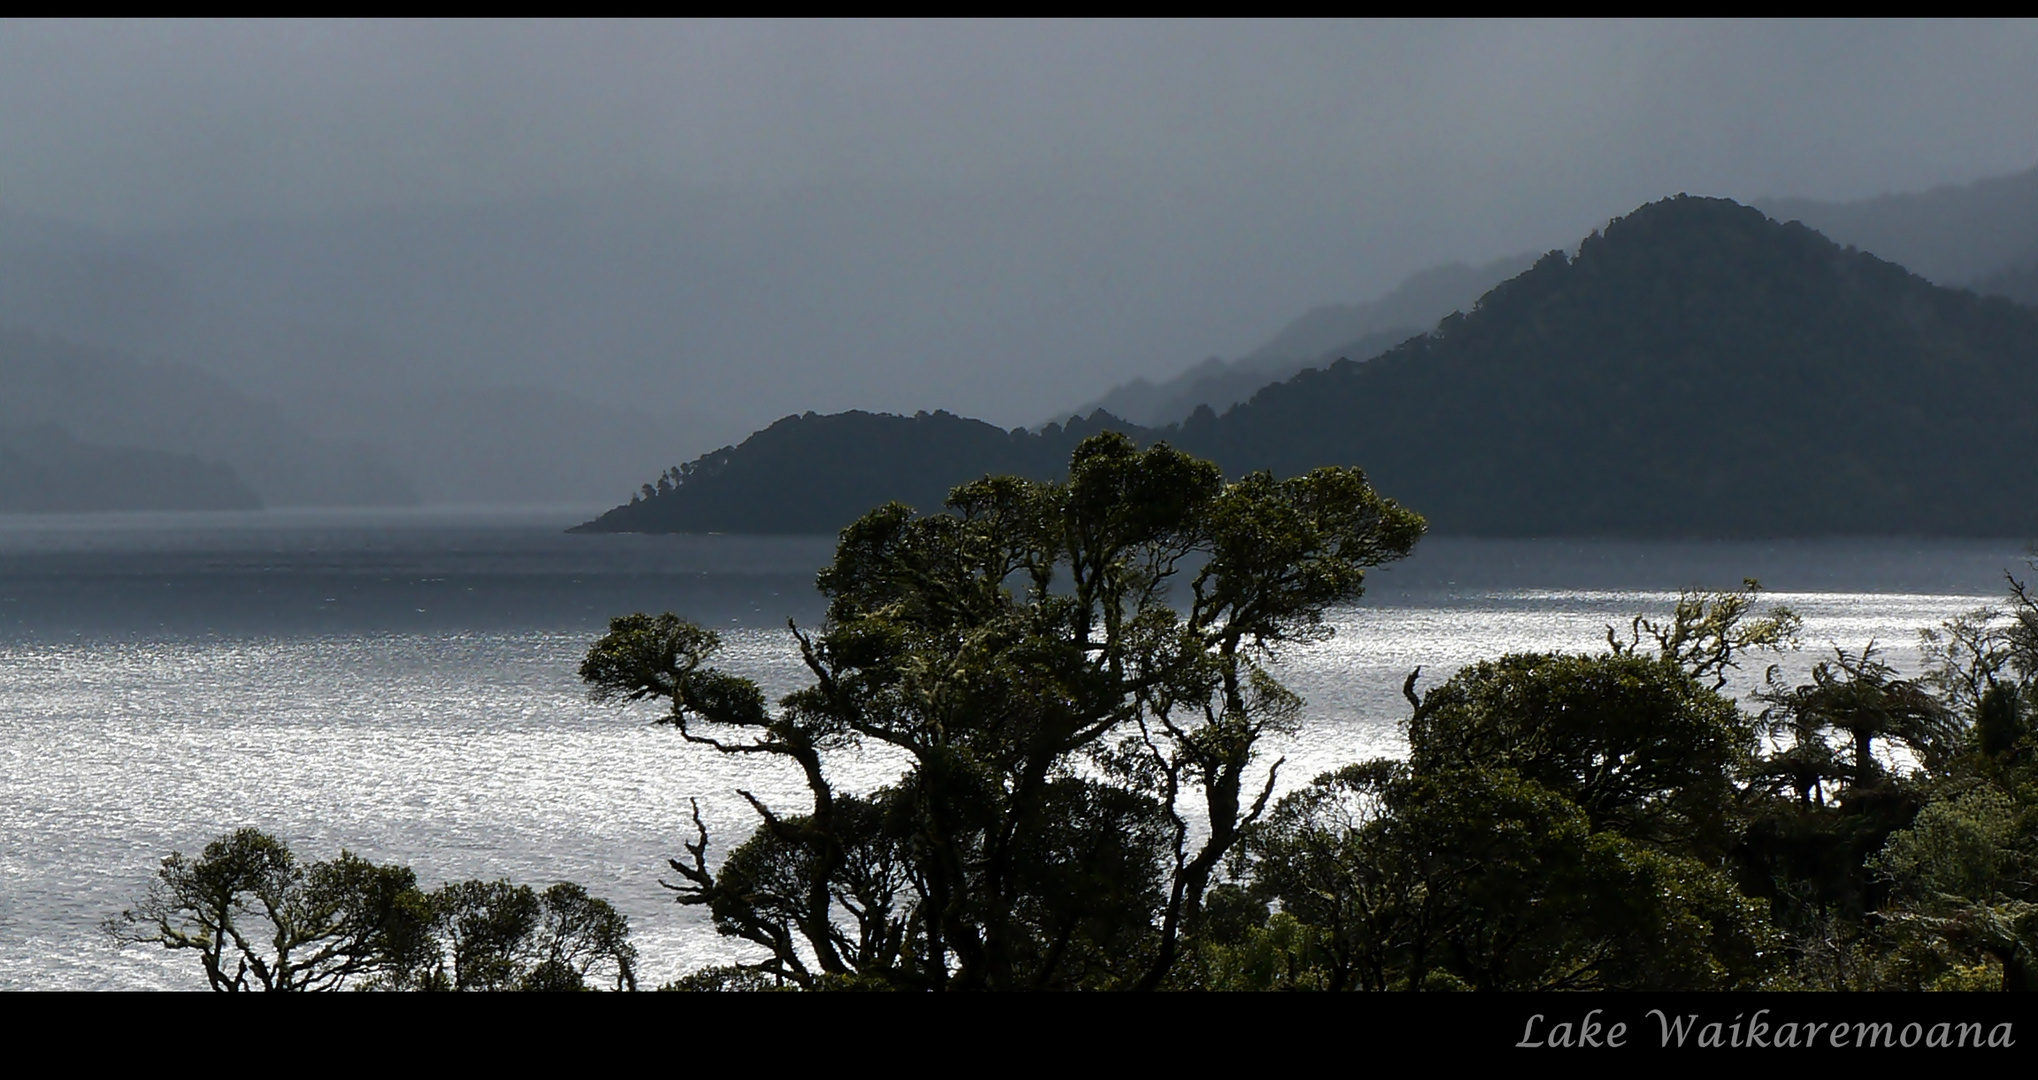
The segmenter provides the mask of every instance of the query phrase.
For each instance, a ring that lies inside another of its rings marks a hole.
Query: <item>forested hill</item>
[[[1341,362],[1266,388],[1220,417],[1207,410],[1158,433],[1112,425],[1216,459],[1233,475],[1262,468],[1285,476],[1330,463],[1362,466],[1380,490],[1427,515],[1437,532],[1503,535],[1770,536],[1846,533],[2038,536],[2038,311],[1933,285],[1901,268],[1730,201],[1679,196],[1640,208],[1584,241],[1575,259],[1555,252],[1487,294],[1474,310],[1363,364]],[[650,514],[663,495],[611,513],[596,527],[669,530],[831,531],[887,497],[930,509],[941,486],[997,470],[1041,475],[1066,459],[1067,430],[1040,436],[1001,433],[985,424],[851,415],[789,418],[683,477],[676,494],[711,478],[679,505],[715,506],[714,514]]]
[[[833,532],[880,504],[896,499],[927,512],[940,508],[951,486],[989,474],[1013,474],[1049,480],[1065,472],[1070,453],[1081,439],[1102,429],[1121,430],[1151,439],[1151,435],[1103,412],[1031,433],[1023,429],[1009,431],[944,412],[902,416],[854,412],[786,417],[734,447],[726,447],[668,471],[631,501],[572,531],[586,532],[715,532],[804,533]]]
[[[2038,167],[2012,175],[1984,179],[1963,185],[1946,185],[1928,191],[1885,195],[1847,203],[1829,203],[1806,199],[1762,199],[1757,207],[1780,220],[1800,220],[1842,244],[1862,248],[1942,284],[1971,287],[1986,295],[2000,278],[2038,272]]]
[[[1584,241],[1575,260],[1554,253],[1488,294],[1474,311],[1363,365],[1339,364],[1266,389],[1221,419],[1180,433],[1178,441],[1233,468],[1290,473],[1328,462],[1362,464],[1380,489],[1425,513],[1440,531],[1498,534],[1800,535],[1830,533],[2038,535],[2038,313],[2003,300],[1935,286],[1901,268],[1728,201],[1681,197],[1643,207]]]

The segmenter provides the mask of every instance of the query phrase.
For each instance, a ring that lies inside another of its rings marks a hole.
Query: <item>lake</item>
[[[786,621],[817,626],[822,605],[811,584],[833,541],[802,537],[566,535],[562,529],[592,514],[571,509],[346,511],[0,517],[0,987],[19,989],[198,988],[204,981],[191,957],[107,946],[96,927],[145,891],[161,858],[247,824],[271,831],[314,860],[345,850],[415,867],[425,885],[467,878],[581,882],[629,915],[647,984],[749,953],[716,935],[699,910],[674,906],[657,880],[688,831],[687,800],[699,798],[720,852],[743,838],[755,820],[733,790],[793,802],[798,778],[683,744],[650,707],[596,707],[587,701],[575,667],[612,614],[673,610],[724,632],[723,667],[758,679],[775,696],[802,684]],[[1603,648],[1606,625],[1666,613],[1681,587],[1732,588],[1752,576],[1805,617],[1804,650],[1770,659],[1799,672],[1835,645],[1857,649],[1873,640],[1901,670],[1915,670],[1919,630],[2001,597],[2004,571],[2027,569],[2024,547],[2013,542],[1865,539],[1725,543],[1428,538],[1409,561],[1375,571],[1363,603],[1334,614],[1335,638],[1283,654],[1278,672],[1308,702],[1304,730],[1278,744],[1284,789],[1346,761],[1403,752],[1401,680],[1420,664],[1426,684],[1472,662],[1511,651]],[[843,786],[873,788],[897,776],[899,760],[874,753],[850,764]]]

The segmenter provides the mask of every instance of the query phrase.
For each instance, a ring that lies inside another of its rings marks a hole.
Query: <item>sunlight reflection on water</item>
[[[696,798],[721,843],[748,833],[752,815],[733,792],[742,786],[768,801],[797,802],[798,778],[788,770],[723,757],[649,723],[656,711],[591,706],[574,674],[587,635],[533,632],[28,645],[0,649],[0,765],[9,779],[0,811],[6,838],[0,861],[0,937],[14,942],[0,961],[0,985],[22,988],[196,986],[196,967],[143,949],[116,955],[96,938],[96,923],[141,893],[159,857],[248,823],[273,831],[313,858],[345,849],[414,866],[427,884],[470,877],[581,881],[629,914],[651,981],[737,954],[741,947],[715,936],[696,910],[672,906],[654,880],[685,834],[687,800]],[[1332,640],[1286,650],[1276,670],[1308,702],[1303,731],[1268,748],[1285,758],[1283,789],[1349,760],[1403,753],[1401,678],[1422,664],[1427,684],[1470,662],[1511,652],[1601,647],[1606,625],[1641,611],[1662,612],[1674,593],[1548,591],[1456,597],[1428,606],[1361,607],[1336,614]],[[1794,671],[1809,666],[1827,639],[1854,647],[1877,638],[1900,668],[1916,662],[1915,630],[1988,601],[1980,596],[1808,594],[1776,596],[1805,615],[1807,649],[1778,659]],[[784,630],[727,630],[722,666],[757,679],[776,697],[800,684],[797,654]],[[898,775],[898,758],[867,753],[842,776],[846,788],[869,789]]]
[[[831,548],[826,538],[564,536],[551,516],[317,514],[0,520],[0,977],[5,988],[198,987],[197,965],[155,950],[112,951],[96,927],[144,892],[160,859],[247,824],[272,831],[310,859],[341,850],[415,866],[424,885],[469,878],[581,882],[629,915],[649,985],[744,949],[715,935],[697,909],[674,906],[656,881],[689,833],[687,803],[698,798],[721,854],[755,822],[736,790],[795,806],[800,792],[792,771],[686,744],[647,707],[596,707],[586,700],[576,665],[609,616],[631,610],[678,610],[725,629],[721,666],[758,680],[774,699],[804,681],[785,618],[819,622],[812,574]],[[1286,789],[1343,762],[1404,752],[1402,678],[1420,664],[1428,686],[1466,664],[1514,651],[1603,649],[1605,625],[1669,610],[1677,584],[1731,585],[1748,573],[1800,591],[1773,595],[1805,616],[1804,651],[1774,659],[1800,674],[1834,642],[1854,650],[1874,639],[1901,669],[1916,665],[1916,631],[1987,602],[2016,549],[2001,543],[1901,540],[1714,544],[1428,539],[1415,557],[1375,574],[1365,605],[1333,614],[1334,638],[1282,652],[1275,669],[1308,703],[1299,733],[1273,741]],[[844,763],[841,785],[866,791],[899,775],[898,757],[870,752]]]

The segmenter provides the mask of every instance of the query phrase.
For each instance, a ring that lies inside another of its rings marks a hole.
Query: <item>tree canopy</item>
[[[196,858],[174,852],[164,859],[148,895],[103,926],[117,946],[152,945],[197,956],[211,990],[293,992],[350,989],[415,990],[562,990],[635,988],[635,954],[623,916],[578,885],[563,882],[540,892],[503,881],[454,883],[425,894],[408,866],[378,865],[344,851],[333,860],[305,863],[276,838],[247,827],[212,840]]]
[[[2038,699],[2038,606],[2014,579],[2009,606],[1972,613],[1927,636],[1934,669],[1908,680],[1864,649],[1817,663],[1801,685],[1771,677],[1754,716],[1718,694],[1717,671],[1749,648],[1789,647],[1794,616],[1778,609],[1757,618],[1752,591],[1685,597],[1660,633],[1636,633],[1599,655],[1517,655],[1472,665],[1424,694],[1410,677],[1409,759],[1363,763],[1328,773],[1277,803],[1248,833],[1238,861],[1233,923],[1202,943],[1203,985],[1236,988],[1401,989],[2038,989],[2038,737],[2029,718]]]
[[[1866,650],[1816,663],[1801,686],[1770,677],[1753,713],[1721,692],[1751,653],[1796,647],[1797,615],[1760,602],[1759,589],[1685,595],[1662,622],[1639,615],[1598,654],[1515,654],[1471,665],[1425,690],[1409,675],[1408,758],[1354,763],[1275,800],[1278,763],[1262,761],[1265,738],[1297,724],[1301,706],[1266,663],[1282,645],[1322,638],[1327,608],[1359,597],[1367,569],[1409,553],[1425,525],[1347,468],[1225,481],[1214,464],[1105,433],[1080,443],[1061,483],[995,476],[954,488],[941,515],[886,504],[847,527],[819,583],[830,605],[818,631],[792,630],[813,683],[771,703],[754,683],[713,667],[719,636],[671,614],[616,618],[580,668],[597,699],[654,701],[687,742],[725,754],[787,758],[806,780],[804,803],[777,807],[745,793],[760,824],[718,862],[701,816],[667,887],[766,958],[688,975],[678,988],[1598,990],[2031,986],[2038,920],[2031,884],[2035,604],[2014,581],[2011,606],[1967,615],[1933,638],[1934,671],[1907,680]],[[838,789],[838,756],[873,744],[904,752],[904,775],[872,792]]]
[[[704,827],[674,868],[679,901],[708,906],[720,931],[762,945],[770,959],[726,978],[925,989],[1150,988],[1168,984],[1225,857],[1266,809],[1277,766],[1259,761],[1262,736],[1295,723],[1298,703],[1264,668],[1270,649],[1327,635],[1325,607],[1359,597],[1367,569],[1407,554],[1424,530],[1422,518],[1375,493],[1356,469],[1321,469],[1284,481],[1260,474],[1227,484],[1215,466],[1162,445],[1142,451],[1122,435],[1087,438],[1073,453],[1066,483],[997,476],[955,488],[945,514],[922,515],[892,503],[851,524],[819,582],[830,608],[817,634],[794,630],[814,684],[770,705],[754,684],[710,667],[718,637],[671,615],[618,618],[586,657],[581,673],[599,699],[661,699],[685,740],[728,754],[787,757],[803,771],[811,800],[802,807],[773,807],[751,797],[762,824],[715,867]],[[866,795],[839,792],[829,766],[832,755],[868,742],[903,750],[912,764],[898,782]]]

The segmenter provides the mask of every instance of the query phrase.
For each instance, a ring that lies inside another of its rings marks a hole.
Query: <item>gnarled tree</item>
[[[708,905],[720,930],[763,945],[771,958],[729,978],[908,988],[1150,988],[1162,985],[1199,922],[1213,875],[1244,827],[1264,813],[1276,770],[1258,759],[1262,736],[1295,721],[1299,703],[1263,667],[1274,646],[1326,637],[1325,609],[1360,596],[1366,569],[1406,555],[1424,530],[1422,518],[1377,495],[1356,469],[1326,468],[1283,481],[1261,473],[1227,484],[1216,467],[1161,445],[1142,452],[1121,435],[1096,435],[1077,448],[1064,484],[995,476],[954,489],[945,514],[921,515],[892,503],[849,526],[819,583],[831,606],[818,634],[794,631],[814,683],[771,707],[754,684],[709,667],[717,636],[671,615],[616,618],[580,669],[596,699],[662,699],[685,739],[726,753],[786,757],[802,770],[811,799],[795,810],[750,799],[762,823],[719,867],[710,865],[705,827],[674,867],[679,902]],[[894,786],[856,798],[837,791],[830,756],[866,742],[903,750],[912,764]]]
[[[624,916],[577,884],[560,883],[540,892],[504,881],[451,883],[427,895],[408,866],[374,864],[348,852],[324,862],[302,862],[279,840],[250,827],[214,839],[195,859],[176,852],[163,860],[156,882],[142,900],[103,925],[116,946],[147,944],[196,954],[214,991],[431,990],[576,990],[602,986],[635,989],[635,955]]]

